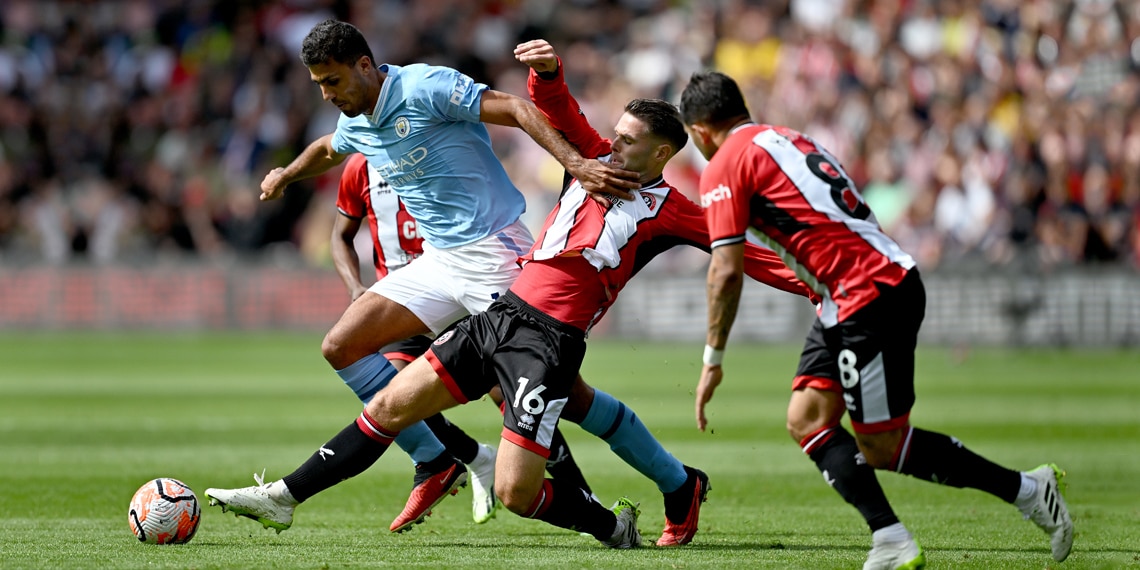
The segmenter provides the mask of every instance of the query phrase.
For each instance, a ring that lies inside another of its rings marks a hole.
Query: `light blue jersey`
[[[332,139],[332,148],[341,155],[359,151],[381,173],[404,202],[409,213],[416,219],[420,233],[427,242],[436,248],[451,248],[476,242],[516,221],[525,210],[525,199],[511,181],[492,149],[488,133],[480,118],[480,97],[488,87],[450,68],[420,64],[400,66],[386,64],[379,67],[387,74],[374,113],[350,118],[342,114]]]

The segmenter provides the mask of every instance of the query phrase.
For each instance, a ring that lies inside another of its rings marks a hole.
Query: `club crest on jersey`
[[[438,337],[433,343],[433,345],[441,345],[445,343],[453,337],[455,330],[448,330]]]
[[[655,196],[645,192],[640,193],[640,194],[648,209],[651,210],[655,210],[657,204],[657,200]]]
[[[395,132],[399,138],[403,138],[407,136],[410,132],[410,121],[405,117],[401,116],[396,119],[395,126]]]

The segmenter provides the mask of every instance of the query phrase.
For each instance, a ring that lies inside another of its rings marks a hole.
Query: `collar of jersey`
[[[664,179],[662,175],[648,183],[642,184],[640,190],[643,190],[655,188],[664,185]]]
[[[370,122],[375,125],[380,117],[383,103],[389,90],[391,76],[398,72],[399,66],[384,63],[379,66],[378,70],[385,73],[387,76],[382,85],[380,94],[378,96],[377,102],[372,113],[369,117]]]
[[[735,134],[737,132],[743,129],[757,125],[758,124],[752,121],[747,122],[737,126],[730,130],[729,135]]]

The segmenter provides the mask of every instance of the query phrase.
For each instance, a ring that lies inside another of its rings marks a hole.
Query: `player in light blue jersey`
[[[552,155],[590,192],[632,199],[627,190],[639,188],[638,174],[592,159],[586,159],[557,132],[529,100],[493,90],[452,69],[421,64],[378,66],[361,31],[347,23],[329,19],[314,26],[302,44],[301,58],[325,98],[343,112],[335,131],[313,142],[287,166],[270,171],[261,184],[261,200],[278,199],[290,183],[320,174],[341,163],[349,153],[360,152],[388,181],[415,220],[424,239],[424,254],[413,264],[381,280],[351,304],[325,338],[321,349],[327,361],[362,400],[366,401],[395,375],[396,369],[376,351],[385,345],[420,334],[437,334],[462,317],[485,310],[494,299],[506,292],[519,273],[518,257],[528,251],[534,239],[519,219],[526,205],[493,152],[484,122],[521,128]],[[401,443],[417,463],[416,485],[406,507],[389,528],[396,533],[423,521],[433,506],[466,482],[466,469],[423,427],[411,441]],[[282,530],[291,524],[291,516],[263,522]]]
[[[353,116],[342,115],[330,142],[331,148],[341,153],[361,152],[401,198],[411,215],[419,221],[420,234],[437,248],[445,249],[468,245],[514,223],[525,210],[525,200],[510,180],[492,149],[486,127],[479,121],[481,97],[488,87],[450,68],[417,64],[399,66],[384,64],[377,71],[386,75],[374,111]]]

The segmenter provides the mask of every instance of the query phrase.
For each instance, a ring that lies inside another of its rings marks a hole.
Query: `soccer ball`
[[[140,542],[155,544],[183,544],[192,539],[199,525],[201,512],[200,505],[197,497],[191,489],[179,480],[165,477],[155,479],[145,484],[138,489],[131,500],[129,510],[129,522],[131,529]]]

